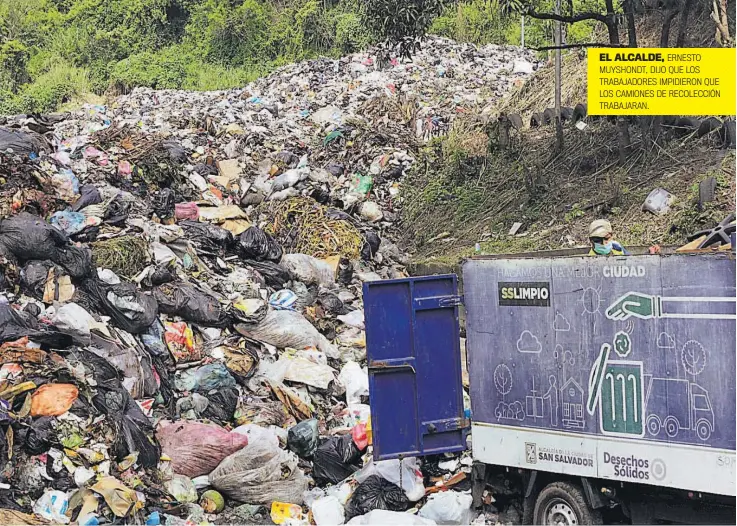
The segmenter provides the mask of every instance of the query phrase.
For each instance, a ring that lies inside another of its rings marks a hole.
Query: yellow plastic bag
[[[303,520],[304,518],[301,507],[299,505],[280,502],[273,502],[271,508],[270,516],[274,524],[280,525],[288,519],[292,519]]]

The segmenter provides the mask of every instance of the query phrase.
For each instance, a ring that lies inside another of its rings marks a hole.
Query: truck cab
[[[364,283],[364,302],[375,459],[379,460],[459,451],[472,446],[474,502],[478,507],[485,487],[494,492],[516,492],[523,503],[525,524],[599,524],[604,520],[648,524],[661,520],[679,523],[735,523],[735,262],[732,253],[636,255],[627,257],[591,258],[563,250],[552,254],[481,257],[466,260],[461,271],[462,296],[457,275],[428,276]],[[464,413],[462,371],[468,370],[471,411]],[[466,364],[461,363],[460,337],[462,311],[465,316]]]

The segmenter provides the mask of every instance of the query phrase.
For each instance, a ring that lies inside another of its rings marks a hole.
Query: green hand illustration
[[[633,317],[644,319],[649,319],[656,316],[657,297],[635,292],[629,292],[618,299],[607,309],[606,314],[607,318],[617,321],[623,321]]]

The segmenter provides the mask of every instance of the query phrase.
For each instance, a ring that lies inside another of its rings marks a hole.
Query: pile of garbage
[[[471,500],[469,455],[374,462],[370,456],[372,439],[361,288],[362,282],[406,276],[406,258],[391,241],[401,206],[401,179],[414,162],[416,149],[459,113],[481,111],[532,70],[532,57],[515,48],[473,47],[435,38],[410,62],[395,61],[380,71],[371,53],[296,63],[237,91],[202,93],[139,89],[107,106],[90,106],[70,115],[11,116],[0,129],[0,283],[0,517],[5,524],[70,523],[89,525],[118,522],[158,525],[267,522],[297,524],[469,523]],[[391,515],[415,509],[418,515]]]

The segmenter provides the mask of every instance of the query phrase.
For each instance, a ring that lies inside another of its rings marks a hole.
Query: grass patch
[[[33,83],[23,86],[17,94],[6,93],[4,97],[0,93],[0,114],[13,114],[39,112],[41,113],[53,111],[61,106],[87,94],[90,88],[88,71],[83,68],[72,67],[64,63],[57,63],[41,74]]]
[[[106,240],[92,243],[92,249],[93,259],[96,266],[109,269],[118,274],[129,278],[133,278],[143,270],[149,263],[149,257],[146,242],[141,238],[134,236],[122,236]]]
[[[554,130],[546,128],[513,133],[511,145],[502,151],[497,143],[494,126],[472,120],[470,125],[456,119],[448,138],[434,142],[424,149],[403,187],[403,209],[402,240],[417,260],[448,264],[476,253],[474,246],[479,242],[482,254],[516,253],[587,246],[587,226],[596,218],[608,218],[612,223],[616,238],[626,246],[683,245],[692,233],[715,226],[735,208],[734,153],[721,150],[709,138],[666,141],[662,150],[644,152],[636,148],[623,166],[618,163],[616,127],[604,121],[590,122],[584,134],[569,126],[565,132],[566,149],[559,155],[553,154]],[[669,213],[657,216],[643,210],[642,206],[648,194],[660,186],[677,197]],[[698,204],[698,182],[713,176],[717,182],[714,201],[700,208]],[[471,138],[481,133],[486,134],[487,151],[482,155]],[[521,222],[523,236],[508,236],[509,229],[516,222]],[[630,132],[634,144],[639,142],[639,128],[631,125]]]

